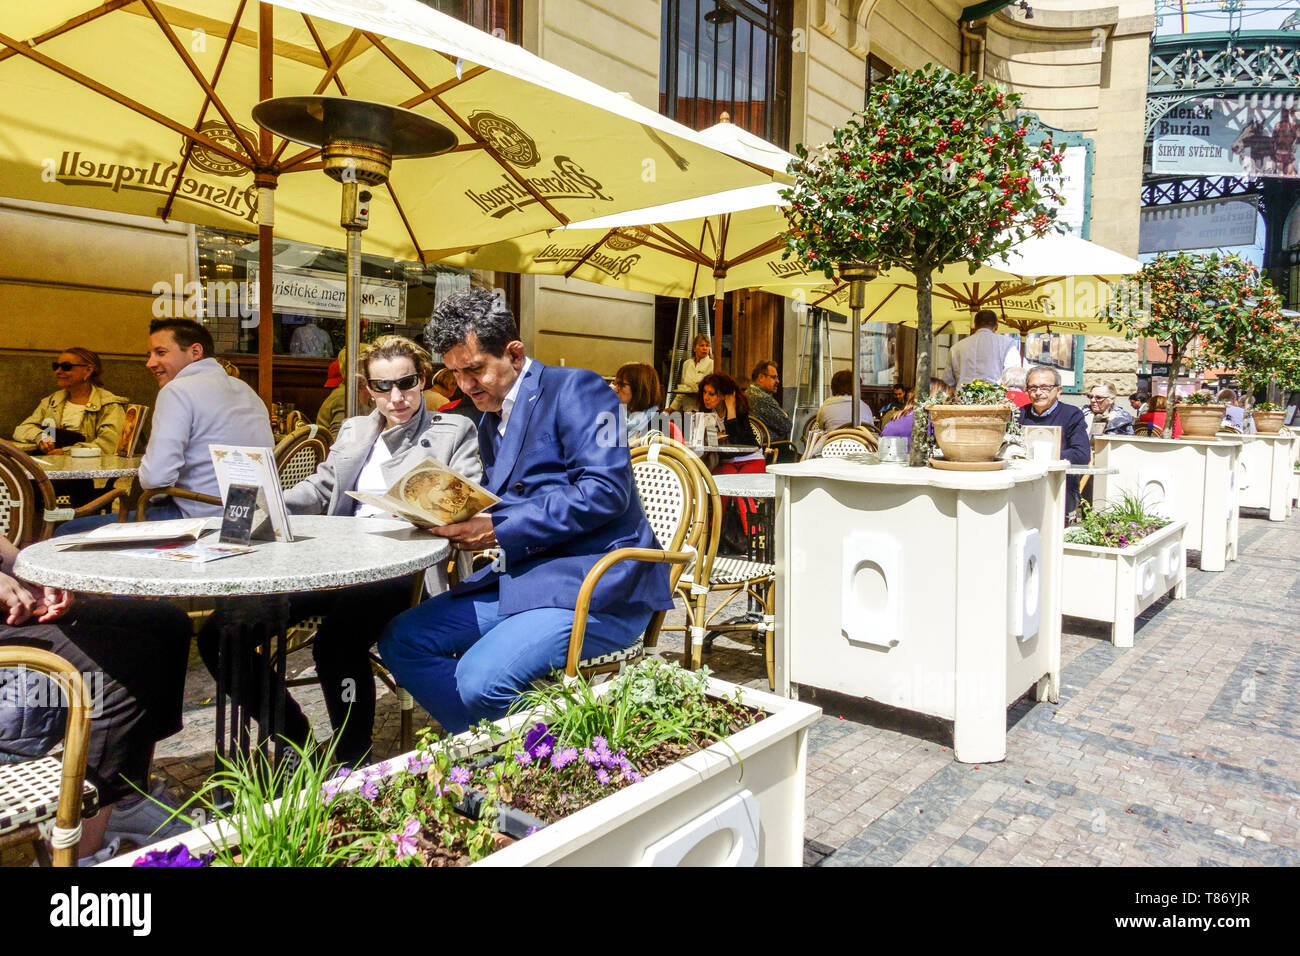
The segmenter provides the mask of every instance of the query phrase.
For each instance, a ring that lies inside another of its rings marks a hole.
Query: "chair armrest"
[[[74,517],[81,517],[99,512],[119,499],[125,499],[128,495],[128,491],[120,488],[110,488],[103,494],[76,508],[74,512]]]
[[[600,579],[614,564],[629,560],[686,565],[695,557],[695,553],[686,551],[674,552],[656,549],[638,548],[619,548],[603,556],[592,568],[585,577],[578,594],[564,673],[570,677],[576,677],[592,594]]]
[[[146,506],[153,497],[166,496],[210,504],[222,505],[221,499],[215,496],[199,493],[176,487],[167,487],[154,489],[143,489],[137,507],[137,520],[145,520]]]

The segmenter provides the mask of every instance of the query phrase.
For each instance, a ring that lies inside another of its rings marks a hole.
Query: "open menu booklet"
[[[111,553],[124,556],[149,558],[176,562],[205,563],[239,554],[249,553],[253,548],[221,544],[211,537],[202,543],[198,539],[208,530],[215,530],[219,523],[219,518],[182,518],[164,520],[109,524],[86,533],[67,543],[69,547],[107,545],[117,545]]]
[[[365,492],[349,491],[351,497],[385,512],[407,519],[418,527],[427,528],[462,522],[500,501],[498,497],[471,480],[429,456],[402,475],[383,495]]]

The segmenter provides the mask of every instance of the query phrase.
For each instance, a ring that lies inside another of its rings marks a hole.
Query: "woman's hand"
[[[52,440],[46,439],[41,439],[37,444],[38,449],[44,454],[48,454],[55,450],[56,446]]]
[[[736,418],[736,409],[735,394],[730,394],[725,397],[725,406],[728,414],[728,418]]]
[[[435,527],[430,530],[434,535],[448,539],[453,545],[463,550],[481,550],[494,547],[498,544],[494,531],[491,516],[479,515],[463,522]]]

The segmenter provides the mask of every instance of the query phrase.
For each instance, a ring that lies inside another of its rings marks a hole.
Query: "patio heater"
[[[854,429],[861,427],[861,311],[865,305],[865,289],[867,282],[874,280],[879,274],[878,265],[874,262],[857,262],[840,264],[840,277],[849,287],[849,303],[852,314],[853,336],[852,370],[854,385],[853,399],[851,403],[852,418],[850,423]]]
[[[343,372],[347,390],[347,416],[352,417],[359,413],[356,371],[359,354],[361,234],[368,226],[371,193],[368,188],[386,184],[393,159],[429,157],[452,149],[458,140],[450,129],[418,113],[389,105],[342,97],[292,96],[265,100],[251,110],[258,125],[287,140],[320,149],[325,173],[342,185],[341,227],[347,232],[346,311],[347,365]]]

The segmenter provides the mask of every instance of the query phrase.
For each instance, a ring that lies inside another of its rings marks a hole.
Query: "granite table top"
[[[67,455],[49,455],[47,456],[33,456],[33,460],[40,464],[46,476],[51,480],[117,478],[137,475],[142,456],[124,457],[111,456],[75,457]]]
[[[15,577],[37,584],[90,593],[156,597],[267,595],[344,587],[400,577],[425,569],[450,555],[449,543],[398,519],[298,515],[290,518],[294,542],[257,543],[253,552],[198,564],[125,556],[115,552],[126,545],[69,548],[85,535],[71,535],[33,544],[19,553],[14,570]],[[213,517],[201,543],[216,543],[218,519]]]
[[[759,498],[776,498],[776,482],[775,475],[763,473],[714,475],[714,480],[721,495]]]

